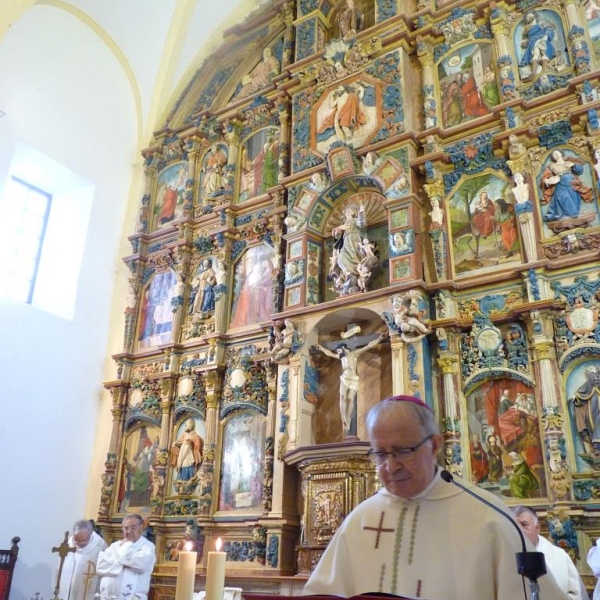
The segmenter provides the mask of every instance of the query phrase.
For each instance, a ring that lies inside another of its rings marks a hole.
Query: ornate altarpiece
[[[444,466],[503,497],[509,504],[525,503],[541,510],[553,541],[568,550],[586,577],[590,574],[582,558],[600,532],[600,327],[599,229],[600,135],[598,84],[600,17],[590,2],[525,0],[513,2],[363,0],[355,4],[362,16],[349,31],[343,1],[276,1],[228,32],[222,48],[198,70],[145,151],[146,186],[129,257],[131,298],[125,309],[124,351],[116,357],[117,377],[105,385],[112,395],[114,420],[98,520],[111,537],[125,511],[144,513],[158,547],[157,591],[169,596],[181,543],[187,538],[211,550],[217,537],[224,539],[229,576],[269,579],[308,572],[345,514],[378,486],[366,455],[363,416],[370,406],[391,393],[414,393],[436,410],[445,438]],[[357,353],[358,402],[354,414],[344,421],[339,404],[341,345]]]

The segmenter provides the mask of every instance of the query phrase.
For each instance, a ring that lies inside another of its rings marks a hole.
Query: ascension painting
[[[270,315],[273,311],[273,286],[272,281],[274,252],[273,248],[266,244],[262,244],[248,249],[236,264],[234,277],[233,302],[232,306],[230,328],[235,328],[258,323],[269,320]]]
[[[447,128],[455,126],[471,119],[486,115],[500,102],[499,92],[495,72],[493,68],[493,56],[492,45],[488,43],[477,43],[468,45],[453,51],[438,64],[438,76],[441,96],[442,116],[443,126]]]
[[[467,273],[471,275],[476,272],[486,272],[498,267],[520,262],[521,256],[514,207],[514,201],[509,181],[489,172],[463,180],[448,200],[453,260],[455,274],[459,275]]]
[[[598,213],[590,165],[571,149],[553,149],[543,161],[537,180],[539,188],[545,236],[549,236],[564,230],[587,225],[598,221]]]
[[[158,485],[155,475],[153,466],[160,439],[160,429],[155,426],[143,424],[130,432],[125,439],[121,467],[121,471],[118,481],[117,504],[116,508],[117,512],[137,512],[141,513],[150,511],[150,500],[154,483]]]
[[[524,16],[517,25],[514,32],[514,38],[520,76],[523,81],[532,80],[543,74],[558,74],[569,66],[569,58],[566,50],[567,46],[560,18],[557,13],[551,10],[531,10],[526,12]]]
[[[469,438],[469,448],[472,482],[501,496],[517,499],[539,498],[547,495],[539,417],[533,388],[518,380],[505,378],[485,382],[467,395]]]
[[[183,216],[183,208],[185,196],[186,183],[189,177],[188,164],[182,162],[170,166],[161,172],[158,177],[157,184],[156,199],[154,209],[154,229],[160,229],[165,227],[173,221]]]
[[[577,365],[570,373],[566,382],[566,393],[576,458],[577,472],[583,472],[596,471],[600,465],[600,361],[585,361]]]
[[[220,489],[219,498],[219,510],[223,511],[248,510],[262,510],[262,504],[264,469],[263,467],[266,429],[266,417],[260,414],[245,412],[234,416],[224,425]]]
[[[322,155],[326,154],[334,142],[343,141],[357,149],[367,144],[370,139],[380,127],[382,99],[380,81],[362,75],[328,90],[324,93],[316,104],[311,114],[311,148]]]
[[[141,303],[139,319],[138,340],[140,348],[168,343],[172,341],[173,312],[172,301],[176,294],[176,287],[177,281],[176,274],[171,270],[156,274],[145,290]]]
[[[241,167],[238,202],[243,202],[263,193],[268,189],[278,184],[279,136],[278,128],[267,128],[261,130],[253,135],[244,142],[241,149]]]

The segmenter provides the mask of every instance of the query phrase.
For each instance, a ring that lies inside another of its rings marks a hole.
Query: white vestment
[[[596,540],[596,545],[592,546],[589,551],[587,557],[587,562],[592,571],[594,575],[598,578],[600,577],[600,547],[599,545],[600,539]],[[600,581],[598,581],[595,587],[593,595],[593,600],[600,600]]]
[[[131,600],[135,598],[142,600],[147,600],[151,576],[156,559],[154,544],[142,536],[136,542],[124,541],[116,541],[99,555],[97,563],[97,573],[101,577],[100,586],[100,593],[102,600],[111,598],[119,600]]]
[[[94,596],[98,590],[98,578],[96,574],[96,563],[99,553],[106,548],[106,544],[102,537],[93,531],[89,541],[84,548],[79,548],[74,552],[69,552],[65,558],[59,584],[59,599],[64,600],[93,600]],[[72,534],[67,541],[70,547],[76,547]]]
[[[406,500],[396,497],[384,489],[363,502],[348,515],[329,544],[304,589],[304,594],[323,594],[349,597],[363,593],[378,592],[434,600],[519,600],[524,598],[523,580],[517,571],[516,553],[522,550],[521,538],[511,517],[504,518],[492,509],[455,486],[442,480],[438,473],[428,488],[415,499]],[[565,600],[550,574],[539,577],[540,597],[544,600]],[[455,479],[505,512],[509,509],[495,496],[459,479]],[[525,586],[529,597],[529,583],[526,579]],[[534,549],[528,541],[528,550]]]
[[[563,592],[566,598],[570,600],[579,600],[588,599],[587,592],[582,593],[581,580],[576,567],[568,554],[561,548],[556,546],[540,535],[538,543],[535,550],[544,553],[547,570],[551,572],[558,585]]]

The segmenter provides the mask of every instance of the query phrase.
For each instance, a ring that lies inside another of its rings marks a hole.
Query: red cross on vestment
[[[364,530],[371,530],[377,532],[375,544],[375,549],[378,549],[379,546],[380,536],[382,532],[393,532],[396,530],[393,528],[384,528],[382,527],[385,515],[385,511],[382,511],[378,527],[364,526],[363,527]]]

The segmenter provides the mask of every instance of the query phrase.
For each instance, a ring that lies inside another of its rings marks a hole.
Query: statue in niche
[[[280,62],[272,53],[271,48],[265,48],[263,52],[263,58],[261,62],[253,68],[250,73],[242,78],[242,87],[238,94],[240,98],[246,97],[270,85],[272,81],[280,72]]]
[[[542,203],[548,205],[545,217],[546,222],[578,217],[581,209],[581,202],[591,203],[594,199],[592,190],[583,184],[579,176],[583,174],[583,168],[581,162],[572,158],[567,160],[561,150],[554,150],[551,154],[551,159],[541,177],[541,186],[543,194]]]
[[[600,454],[600,367],[593,365],[585,368],[585,380],[575,391],[568,400],[571,407],[575,422],[576,428],[581,438],[585,453],[589,455],[596,455]]]
[[[185,424],[185,430],[178,440],[175,441],[171,447],[171,463],[176,471],[176,478],[174,484],[175,491],[180,494],[188,494],[192,492],[198,481],[197,472],[203,461],[203,449],[204,443],[201,437],[196,431],[196,421],[192,418],[188,418]]]
[[[217,284],[217,278],[215,270],[212,267],[213,264],[210,258],[203,260],[199,269],[196,275],[192,281],[192,291],[190,299],[189,314],[197,314],[204,315],[215,310],[215,298],[216,300],[215,287]]]
[[[346,6],[339,14],[337,18],[337,23],[340,35],[344,41],[356,35],[356,34],[364,29],[364,14],[355,7],[355,0],[346,0]]]
[[[542,72],[556,65],[557,59],[557,53],[555,44],[561,41],[557,37],[556,24],[545,18],[540,12],[530,11],[525,15],[520,46],[522,51],[518,64],[522,71],[524,81],[530,79]]]
[[[227,163],[227,157],[224,151],[218,145],[214,145],[211,149],[205,160],[205,165],[203,169],[204,173],[204,192],[206,196],[214,196],[222,194],[227,184],[227,179],[225,173],[225,167]]]
[[[339,296],[366,290],[366,283],[372,272],[378,265],[379,261],[374,251],[375,247],[368,239],[361,236],[360,228],[366,227],[366,220],[364,207],[362,204],[357,211],[354,206],[347,206],[344,211],[344,222],[333,229],[332,233],[334,240],[329,275],[334,282],[334,289]]]
[[[387,332],[383,332],[364,346],[357,348],[351,349],[347,341],[362,331],[358,325],[340,335],[344,341],[336,346],[335,351],[330,350],[319,344],[315,347],[325,355],[341,361],[342,373],[340,377],[339,402],[343,433],[345,437],[356,435],[356,421],[352,419],[355,415],[360,381],[357,369],[358,357],[377,345],[387,337]]]

